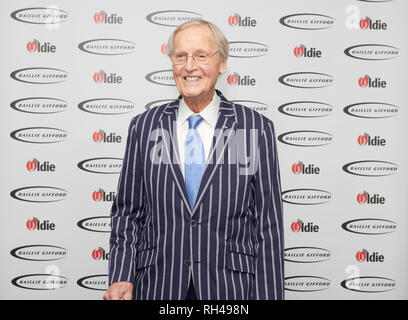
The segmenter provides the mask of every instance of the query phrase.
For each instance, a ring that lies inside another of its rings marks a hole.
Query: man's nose
[[[185,70],[188,71],[194,70],[197,66],[194,59],[192,55],[188,55],[190,56],[187,56],[187,59],[185,65]]]

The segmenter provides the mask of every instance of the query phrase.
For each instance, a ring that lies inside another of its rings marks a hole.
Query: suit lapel
[[[158,128],[163,131],[162,137],[166,137],[169,139],[163,139],[163,152],[165,152],[169,161],[170,168],[174,178],[177,187],[188,211],[189,216],[193,215],[189,204],[187,191],[186,190],[185,181],[180,168],[180,162],[177,134],[177,128],[175,127],[177,118],[179,104],[181,97],[181,95],[178,99],[166,106],[159,120]]]
[[[220,91],[216,90],[216,92],[221,98],[218,114],[218,117],[211,148],[209,154],[206,167],[203,175],[197,196],[195,205],[192,214],[194,215],[196,211],[203,199],[211,184],[216,171],[219,167],[220,163],[224,156],[225,151],[228,146],[228,141],[234,136],[236,123],[235,112],[233,104],[224,97]]]
[[[165,107],[159,120],[158,128],[163,131],[162,137],[168,137],[168,139],[163,139],[163,151],[167,154],[170,164],[170,168],[174,178],[177,187],[188,211],[190,218],[194,214],[202,201],[210,185],[223,157],[228,144],[229,139],[234,135],[236,123],[235,112],[233,104],[226,99],[219,90],[215,91],[221,98],[218,114],[217,122],[214,133],[211,147],[197,196],[195,205],[193,210],[190,209],[184,178],[181,171],[180,162],[177,134],[176,122],[177,118],[179,104],[181,96],[176,100]]]

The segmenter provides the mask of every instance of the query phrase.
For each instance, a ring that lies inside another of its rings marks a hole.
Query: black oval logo
[[[34,8],[26,8],[17,10],[12,12],[11,16],[14,20],[25,23],[36,24],[56,24],[61,23],[67,21],[69,16],[68,12],[56,8],[48,7],[36,7]]]
[[[30,97],[16,100],[11,102],[10,106],[15,110],[22,112],[34,114],[50,114],[62,112],[66,110],[68,104],[66,101],[59,99],[47,97]]]
[[[387,60],[395,58],[399,55],[399,49],[395,47],[386,45],[376,44],[364,44],[362,45],[356,45],[345,49],[344,52],[349,57],[362,60]]]
[[[365,160],[361,161],[357,161],[345,164],[343,167],[343,171],[347,173],[359,176],[372,177],[376,177],[387,176],[391,175],[396,174],[398,169],[398,165],[390,162],[377,160]]]
[[[20,259],[31,261],[50,261],[59,260],[65,258],[67,253],[67,249],[61,247],[49,245],[29,245],[23,246],[13,249],[10,253],[13,257]]]
[[[94,232],[110,233],[111,231],[111,221],[110,216],[97,216],[95,217],[91,217],[80,220],[77,224],[78,227],[84,230]]]
[[[298,14],[294,14],[285,16],[278,21],[283,25],[287,27],[304,30],[320,30],[329,28],[333,26],[335,21],[332,17],[320,14],[308,13],[302,13]]]
[[[123,160],[122,158],[108,157],[102,157],[98,158],[93,158],[87,159],[80,161],[77,165],[80,169],[88,172],[102,174],[116,174],[120,172],[122,166]]]
[[[399,110],[397,106],[391,104],[378,102],[364,102],[348,105],[342,110],[348,115],[360,118],[371,119],[387,118],[391,117],[396,116]]]
[[[101,275],[93,275],[84,277],[79,279],[77,282],[78,285],[83,288],[92,290],[105,291],[108,289],[108,275],[104,274],[99,274]]]
[[[366,219],[357,219],[344,222],[341,227],[346,231],[358,234],[369,235],[378,235],[387,234],[396,231],[397,223],[389,220],[372,218],[368,218]]]

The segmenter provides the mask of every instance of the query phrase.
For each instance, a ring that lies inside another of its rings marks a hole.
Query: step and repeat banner
[[[405,15],[408,10],[408,2],[403,0],[377,0],[205,1],[31,1],[1,1],[1,108],[1,249],[0,299],[101,299],[108,284],[107,277],[109,253],[110,210],[116,191],[129,124],[132,117],[178,96],[166,51],[168,37],[177,25],[194,18],[202,18],[212,21],[222,29],[230,43],[227,73],[220,77],[217,86],[229,100],[246,105],[273,120],[276,127],[283,193],[285,233],[285,286],[287,299],[408,299],[408,294],[407,135],[407,29]]]

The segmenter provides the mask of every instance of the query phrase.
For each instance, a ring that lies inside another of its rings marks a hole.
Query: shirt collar
[[[220,97],[214,92],[213,98],[211,102],[199,113],[206,122],[213,128],[215,128],[217,121],[219,105],[220,105]],[[196,114],[188,107],[183,98],[181,98],[179,105],[178,116],[178,120],[181,124],[185,122],[190,115]]]

